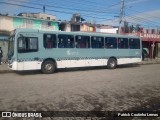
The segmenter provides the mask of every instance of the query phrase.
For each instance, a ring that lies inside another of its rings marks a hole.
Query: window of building
[[[147,35],[149,32],[149,30],[147,28],[146,31]]]
[[[50,17],[47,17],[48,20],[50,20]]]
[[[155,29],[152,29],[151,32],[151,34],[155,34]]]
[[[67,35],[62,34],[58,35],[58,47],[61,48],[74,48],[74,36],[72,35]]]
[[[80,36],[76,36],[76,48],[90,48],[90,37],[88,36],[82,36],[78,35]]]
[[[51,21],[42,21],[41,27],[43,28],[41,29],[49,29],[47,28],[52,26],[52,25]]]
[[[44,34],[43,37],[44,48],[56,48],[57,47],[57,43],[56,36],[55,34]]]
[[[117,48],[117,38],[111,37],[106,37],[105,40],[105,48],[107,48],[112,49]]]
[[[137,39],[130,38],[129,41],[129,48],[132,49],[140,49],[140,41],[141,40]]]
[[[52,26],[51,22],[48,22],[48,27]]]
[[[38,38],[36,37],[20,37],[18,40],[18,52],[21,53],[30,52],[34,52],[38,51]]]
[[[23,26],[24,24],[26,28],[32,28],[33,26],[33,21],[28,19],[24,19],[23,22]]]
[[[92,48],[104,48],[104,37],[94,36],[91,37],[91,42]]]
[[[123,49],[128,49],[128,38],[118,38],[118,48]]]

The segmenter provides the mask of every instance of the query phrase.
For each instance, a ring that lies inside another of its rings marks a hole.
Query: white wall
[[[66,24],[66,26],[65,31],[70,32],[71,30],[71,25],[70,24]]]
[[[8,16],[0,16],[0,30],[5,31],[12,31],[14,29],[13,26],[13,18]]]
[[[118,28],[111,28],[103,29],[99,28],[95,30],[97,31],[95,32],[99,32],[110,33],[115,33],[116,35]]]

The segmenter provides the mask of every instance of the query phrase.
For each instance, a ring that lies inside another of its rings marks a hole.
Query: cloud
[[[143,26],[143,25],[145,26],[147,25],[148,27],[148,25],[156,27],[156,26],[160,26],[160,20],[159,22],[160,16],[160,10],[152,10],[154,11],[150,11],[137,14],[137,13],[133,15],[129,15],[124,18],[123,17],[123,21],[127,20],[125,21],[135,24],[139,24]],[[102,24],[111,25],[119,25],[119,18],[116,18],[112,20],[103,21]]]
[[[139,22],[140,24],[144,24],[149,25],[147,24],[154,26],[160,26],[160,21],[159,23],[160,15],[160,10],[152,10],[154,11],[150,11],[141,13],[134,15],[133,15],[126,17],[125,18],[126,21],[136,23],[134,22]]]

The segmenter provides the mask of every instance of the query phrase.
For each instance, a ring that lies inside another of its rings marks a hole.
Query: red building
[[[137,31],[133,31],[132,33],[128,33],[122,32],[125,34],[135,35],[141,37],[142,41],[142,44],[143,48],[147,48],[149,52],[148,58],[149,57],[150,59],[154,58],[152,59],[159,57],[160,57],[159,55],[158,57],[158,53],[160,53],[158,43],[160,46],[159,42],[160,44],[160,32],[158,30],[152,29],[145,29],[141,28]]]

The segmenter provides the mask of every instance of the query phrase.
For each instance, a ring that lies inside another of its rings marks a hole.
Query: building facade
[[[0,15],[0,47],[1,45],[2,49],[4,52],[3,51],[3,56],[2,60],[5,61],[6,61],[7,57],[8,49],[8,38],[11,31],[17,28],[28,28],[35,29],[48,30],[55,31],[59,30],[59,26],[57,21],[53,20],[45,19],[41,19],[37,17],[38,18],[34,17],[35,18],[24,16],[8,16]]]
[[[128,28],[128,32],[125,32],[125,28],[126,30],[125,26],[124,28],[122,28],[121,32],[122,30],[122,34],[136,35],[137,36],[141,37],[142,41],[142,45],[145,50],[146,48],[148,52],[148,56],[147,57],[151,59],[160,58],[160,31],[157,29],[152,29],[140,28],[138,25],[137,27],[133,28],[135,27],[130,27]]]

